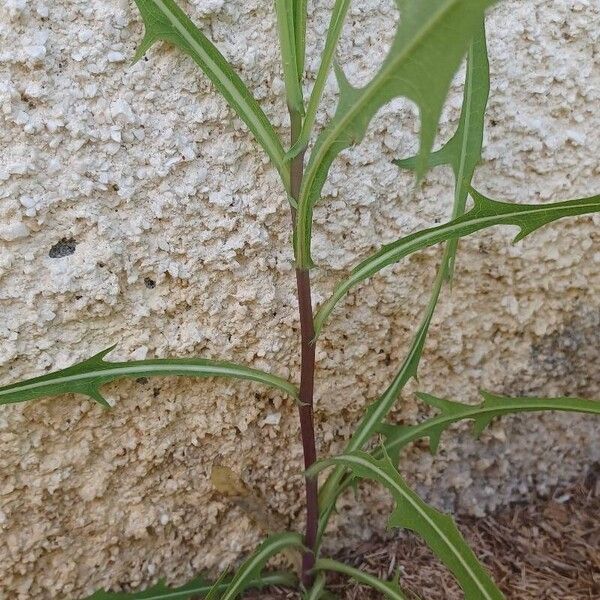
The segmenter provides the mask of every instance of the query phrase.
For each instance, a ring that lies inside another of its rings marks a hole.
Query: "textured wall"
[[[171,49],[154,49],[134,67],[127,63],[142,30],[136,11],[126,0],[2,0],[0,7],[0,247],[0,360],[3,383],[66,366],[116,342],[115,359],[197,355],[228,358],[297,378],[297,331],[287,206],[274,173],[245,130],[190,61]],[[117,405],[111,413],[75,396],[0,409],[0,597],[14,599],[78,598],[98,586],[144,585],[160,575],[179,582],[202,569],[229,564],[259,540],[258,527],[212,488],[208,478],[212,463],[228,465],[296,527],[301,519],[301,450],[294,406],[279,394],[249,384],[172,380],[126,382],[106,389]],[[421,389],[474,402],[480,387],[508,393],[600,395],[600,239],[598,218],[554,225],[512,247],[509,227],[479,234],[461,244],[455,288],[442,299],[421,369]],[[489,21],[492,85],[484,161],[477,175],[478,186],[492,197],[528,201],[568,198],[600,191],[600,54],[600,6],[595,0],[510,0],[495,10]],[[389,160],[414,152],[418,125],[412,105],[398,100],[380,112],[363,143],[337,159],[315,220],[316,297],[321,300],[356,259],[381,243],[447,217],[452,197],[450,172],[436,169],[415,196],[408,175],[397,172]],[[447,436],[435,460],[419,446],[409,451],[403,469],[423,494],[444,507],[478,514],[576,476],[600,456],[592,418],[508,418],[475,442],[462,430]],[[321,452],[340,450],[363,406],[383,389],[400,362],[427,296],[439,251],[414,256],[358,289],[336,312],[320,344],[317,413]],[[185,6],[232,61],[283,133],[286,124],[271,2],[255,0],[194,0]],[[364,81],[384,55],[396,16],[391,0],[355,1],[340,51],[352,82]],[[368,510],[349,497],[336,524],[338,536],[367,536],[370,526],[382,528],[388,503],[384,493],[364,490]],[[309,76],[314,78],[331,0],[311,6]],[[457,123],[462,92],[458,78],[443,118],[442,135],[447,138]],[[407,392],[395,417],[416,418],[419,407]],[[335,107],[335,82],[330,81],[321,124]]]

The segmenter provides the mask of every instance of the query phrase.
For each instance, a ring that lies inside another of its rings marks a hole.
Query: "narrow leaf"
[[[255,381],[281,390],[297,399],[298,393],[294,385],[280,377],[234,363],[204,359],[158,359],[124,362],[105,362],[104,357],[115,348],[113,346],[82,362],[64,369],[9,385],[0,387],[0,405],[26,401],[48,396],[55,396],[70,393],[82,394],[90,397],[104,406],[109,407],[108,403],[101,394],[100,389],[102,385],[119,379],[158,376],[225,377]]]
[[[438,398],[429,394],[416,393],[421,400],[438,409],[441,413],[416,425],[406,426],[381,425],[378,429],[386,438],[385,445],[386,452],[392,457],[395,465],[399,459],[399,453],[410,443],[423,438],[429,438],[431,452],[435,454],[441,436],[452,424],[466,420],[473,420],[473,432],[476,437],[486,428],[493,419],[507,415],[525,412],[557,411],[583,413],[600,415],[600,401],[566,397],[554,398],[519,397],[506,397],[482,391],[483,402],[477,405],[469,405],[462,403]],[[379,459],[383,454],[379,449],[375,454]]]
[[[315,317],[315,337],[319,334],[325,322],[340,299],[353,287],[390,265],[413,253],[443,241],[460,238],[495,225],[517,225],[521,230],[514,241],[519,241],[534,231],[545,225],[565,217],[594,213],[600,211],[600,195],[587,198],[547,204],[516,204],[491,200],[470,187],[470,194],[474,200],[474,207],[466,214],[442,225],[417,232],[388,245],[362,262],[351,272],[350,276],[339,284],[332,295],[319,309]]]
[[[324,573],[318,573],[312,586],[309,591],[303,594],[303,600],[322,600],[325,593],[325,589],[326,581]]]
[[[291,548],[304,549],[301,536],[295,533],[288,532],[273,535],[266,539],[259,547],[254,554],[247,559],[241,566],[218,600],[233,600],[239,597],[251,584],[251,582],[258,579],[262,570],[270,558],[286,549]]]
[[[460,175],[455,178],[455,194],[453,206],[453,218],[464,215],[465,203],[464,186],[470,182],[481,151],[485,108],[487,101],[489,86],[489,70],[488,66],[484,18],[471,44],[468,55],[463,103],[459,128],[453,140],[429,158],[429,166],[446,163],[450,161],[460,147],[460,157],[455,160],[458,173],[463,173],[467,180],[459,180]],[[416,377],[418,367],[429,328],[444,282],[449,278],[457,251],[456,239],[451,238],[447,243],[433,286],[427,308],[406,356],[394,379],[382,395],[367,411],[354,432],[346,450],[350,451],[360,449],[368,440],[377,428],[386,426],[380,424],[390,410],[411,377]],[[321,492],[321,513],[319,523],[319,535],[324,532],[338,496],[345,487],[340,485],[344,470],[338,467],[329,476]],[[416,163],[416,156],[407,161],[413,169]],[[477,76],[481,80],[475,83]]]
[[[431,295],[423,317],[416,331],[408,351],[399,369],[390,384],[378,399],[370,405],[356,427],[344,451],[351,452],[361,449],[378,429],[400,395],[403,389],[410,379],[417,376],[417,370],[423,351],[427,335],[445,278],[447,259],[447,250],[444,259],[438,271]],[[330,474],[321,489],[319,498],[321,511],[319,522],[319,539],[324,532],[339,495],[348,486],[340,484],[344,475],[344,468],[338,465]]]
[[[462,108],[458,127],[452,138],[439,150],[428,157],[428,167],[443,165],[451,165],[455,178],[455,196],[452,215],[452,220],[464,214],[469,190],[475,170],[481,158],[486,109],[489,95],[489,66],[484,19],[482,19],[480,26],[472,41],[468,52]],[[446,276],[451,279],[454,268],[454,264],[458,243],[458,237],[448,241],[449,262]],[[393,162],[402,168],[415,170],[418,163],[418,156]]]
[[[306,41],[307,13],[307,0],[293,0],[294,22],[294,32],[296,52],[297,70],[299,81],[302,82],[305,65]]]
[[[284,153],[282,145],[274,129],[258,103],[244,83],[218,49],[194,24],[173,0],[135,0],[145,24],[145,34],[135,56],[136,61],[156,42],[160,40],[171,43],[190,56],[210,79],[226,100],[248,127],[266,152],[279,172],[285,187],[289,190],[289,171],[284,161]]]
[[[450,517],[429,506],[412,490],[395,468],[387,456],[379,460],[360,450],[317,463],[316,469],[320,470],[332,464],[346,466],[356,476],[378,482],[386,487],[391,493],[396,505],[389,521],[390,526],[406,528],[420,535],[434,553],[454,575],[465,594],[465,600],[500,600],[504,598],[463,538]]]
[[[225,570],[219,577],[216,582],[212,585],[205,597],[205,600],[218,600],[221,593],[225,589],[224,587],[228,574]]]
[[[318,109],[331,68],[335,52],[341,33],[347,12],[350,5],[350,0],[336,0],[331,16],[324,48],[316,78],[306,111],[306,115],[303,124],[302,129],[297,141],[286,155],[286,159],[291,159],[298,155],[307,145],[314,125]]]
[[[229,582],[219,582],[217,587],[213,584],[207,583],[203,578],[199,577],[181,587],[173,588],[168,586],[162,581],[156,585],[142,592],[114,592],[98,591],[85,600],[191,600],[199,597],[208,599],[207,595],[211,589],[225,590]],[[280,586],[292,587],[296,582],[295,577],[287,573],[272,573],[249,583],[248,588],[260,589],[271,586]]]
[[[275,0],[280,47],[287,98],[288,107],[292,110],[302,115],[304,114],[303,100],[298,69],[298,65],[296,52],[297,48],[295,38],[295,6],[290,6],[289,0]]]
[[[361,141],[371,120],[380,108],[396,97],[404,96],[414,101],[419,108],[421,123],[419,154],[416,161],[415,170],[419,178],[425,173],[429,154],[433,145],[441,112],[452,78],[465,54],[487,8],[493,4],[493,0],[430,0],[426,2],[412,2],[397,0],[402,15],[389,52],[377,74],[364,88],[356,88],[350,85],[341,69],[337,70],[340,95],[337,111],[334,118],[318,138],[307,167],[298,204],[298,219],[295,240],[295,254],[298,267],[304,269],[312,267],[310,248],[313,207],[318,200],[332,162],[342,150]]]
[[[394,581],[383,581],[373,575],[352,567],[343,563],[330,559],[322,559],[317,559],[315,567],[318,571],[327,571],[338,572],[347,575],[360,583],[364,584],[380,592],[387,598],[394,600],[407,600],[407,596],[404,595],[398,584]]]

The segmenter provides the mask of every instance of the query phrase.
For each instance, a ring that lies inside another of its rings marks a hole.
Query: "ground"
[[[490,570],[507,599],[524,600],[590,600],[600,598],[600,465],[596,465],[580,483],[566,490],[557,488],[549,498],[537,498],[527,504],[521,503],[512,505],[489,517],[481,519],[459,517],[458,525],[478,555]],[[404,535],[389,539],[375,539],[358,547],[341,552],[336,558],[387,579],[400,567],[402,586],[412,599],[433,600],[462,600],[463,595],[443,566],[434,559],[426,547],[416,537]],[[378,600],[382,595],[338,577],[332,578],[328,589],[338,595],[341,600]],[[295,598],[294,594],[279,589],[271,593],[250,594],[247,599],[280,600]]]

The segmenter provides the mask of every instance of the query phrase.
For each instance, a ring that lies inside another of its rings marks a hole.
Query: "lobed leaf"
[[[414,242],[419,243],[431,233],[434,237],[441,232],[450,232],[449,226],[456,227],[458,232],[466,222],[467,228],[474,225],[473,220],[477,221],[481,215],[490,222],[496,219],[506,219],[505,224],[518,225],[522,230],[516,239],[520,239],[545,224],[566,216],[595,212],[600,210],[600,196],[546,205],[516,205],[489,200],[471,188],[470,192],[475,201],[475,206],[464,216],[442,226],[416,233],[384,248],[376,257],[391,248],[402,253]],[[399,370],[390,384],[377,401],[370,405],[355,430],[346,448],[346,452],[356,451],[363,447],[378,428],[382,427],[381,423],[388,413],[410,379],[417,376],[417,369],[445,275],[445,266],[449,250],[447,250],[435,282],[433,291],[423,319],[416,332],[408,352]],[[336,500],[343,488],[340,484],[343,478],[343,469],[335,468],[322,487],[320,494],[321,513],[319,525],[319,535],[323,534]],[[331,311],[333,304],[328,308],[327,304],[338,298],[334,295],[319,310],[315,319],[315,327],[317,335],[323,323],[322,310],[326,310],[325,319]],[[352,276],[336,288],[336,292],[347,282],[352,280]],[[490,225],[482,224],[482,228]]]
[[[340,562],[330,559],[325,559],[321,558],[316,560],[315,568],[319,571],[332,571],[341,573],[349,576],[357,581],[366,585],[380,592],[387,598],[394,600],[407,600],[407,597],[403,593],[396,581],[383,581],[375,576]]]
[[[249,588],[252,582],[260,578],[260,573],[270,558],[284,550],[290,548],[304,549],[301,536],[295,533],[287,532],[273,535],[266,539],[259,547],[254,554],[247,559],[240,567],[235,575],[225,588],[222,595],[218,596],[219,600],[234,600],[247,589]]]
[[[350,440],[345,448],[345,452],[353,452],[363,447],[381,426],[382,421],[390,411],[405,386],[412,377],[416,377],[426,338],[445,278],[445,267],[447,263],[443,262],[438,271],[432,294],[422,320],[415,334],[403,363],[390,384],[379,398],[368,407],[364,415],[355,428]],[[341,483],[344,476],[344,468],[338,465],[334,468],[321,488],[319,496],[320,512],[318,532],[320,540],[324,532],[339,495],[347,486]]]
[[[158,359],[124,362],[105,362],[104,357],[115,348],[113,346],[74,366],[44,375],[9,385],[0,387],[0,405],[21,402],[47,396],[55,396],[70,393],[74,393],[86,395],[105,407],[110,406],[100,392],[100,386],[116,380],[127,378],[162,376],[223,377],[252,380],[283,391],[294,398],[298,398],[298,392],[294,385],[282,378],[254,369],[233,363],[206,359]]]
[[[222,581],[215,584],[207,583],[203,578],[199,577],[180,587],[173,588],[166,585],[164,581],[160,581],[157,585],[140,592],[114,592],[98,591],[85,600],[191,600],[199,596],[208,600],[208,594],[211,589],[224,590],[230,583]],[[296,582],[295,576],[285,573],[272,573],[249,583],[248,588],[262,588],[270,586],[293,586]]]
[[[345,449],[346,453],[361,449],[369,440],[391,409],[409,380],[417,377],[417,371],[429,329],[446,276],[448,263],[450,256],[450,250],[446,248],[442,262],[438,270],[429,301],[422,319],[416,331],[406,355],[399,369],[390,384],[378,399],[369,406],[354,431]],[[331,513],[334,509],[337,498],[346,486],[340,486],[344,473],[343,467],[338,466],[330,474],[321,489],[320,496],[321,515],[319,521],[319,536],[323,535]]]
[[[451,165],[455,179],[455,193],[452,220],[464,214],[468,195],[475,169],[481,158],[486,109],[489,95],[490,84],[485,25],[485,19],[482,19],[479,28],[472,41],[468,51],[462,108],[458,128],[450,140],[439,150],[429,155],[427,164],[428,168],[440,165]],[[451,280],[459,238],[448,240],[448,249],[449,263],[447,267],[447,278]],[[393,162],[401,168],[415,170],[418,163],[418,157],[413,157]]]
[[[473,432],[476,437],[496,418],[507,415],[528,412],[554,411],[583,413],[600,415],[600,401],[563,397],[559,398],[507,397],[481,391],[483,402],[477,405],[469,405],[436,397],[429,394],[421,393],[415,394],[423,401],[439,410],[439,414],[416,425],[402,425],[380,424],[376,426],[376,431],[382,434],[385,439],[384,448],[379,448],[371,453],[378,460],[388,454],[393,464],[398,465],[400,461],[400,454],[407,445],[419,439],[428,438],[431,453],[434,454],[437,450],[441,436],[451,425],[466,420],[473,420]],[[322,512],[320,530],[324,530],[329,516],[334,508],[337,497],[353,483],[353,477],[347,477],[342,480],[343,468],[339,468],[335,478],[330,477],[324,487]]]
[[[516,204],[491,200],[470,187],[470,194],[474,201],[474,206],[469,212],[445,224],[420,231],[402,238],[386,246],[360,263],[351,273],[349,277],[337,285],[332,295],[318,310],[315,317],[315,336],[318,336],[324,324],[338,302],[349,290],[359,283],[369,278],[384,268],[413,253],[446,240],[457,239],[496,225],[512,225],[520,227],[520,233],[515,237],[514,242],[520,241],[529,234],[545,225],[565,217],[594,213],[600,211],[600,195],[587,198],[547,204]]]
[[[313,207],[320,197],[330,166],[339,153],[362,139],[371,120],[380,108],[396,97],[404,96],[414,101],[419,108],[421,123],[419,155],[416,160],[415,171],[420,178],[426,170],[428,155],[433,145],[442,108],[453,76],[460,64],[487,8],[493,4],[495,0],[432,0],[417,2],[406,0],[397,0],[401,18],[391,48],[378,72],[366,86],[358,89],[350,85],[340,67],[337,71],[340,97],[335,116],[318,138],[307,167],[298,204],[298,217],[295,239],[295,255],[298,268],[305,269],[312,267],[310,247]]]
[[[284,152],[280,140],[273,127],[258,103],[244,83],[218,49],[194,24],[173,0],[135,0],[145,24],[145,34],[135,56],[135,60],[139,60],[152,45],[160,40],[171,43],[190,56],[210,79],[226,100],[248,127],[264,149],[279,172],[285,187],[289,191],[289,171],[284,161]]]
[[[465,600],[500,600],[504,598],[463,538],[450,517],[429,506],[412,490],[395,468],[387,455],[379,461],[363,451],[357,451],[320,462],[309,472],[320,470],[330,465],[339,465],[349,468],[355,476],[375,481],[385,486],[391,493],[396,505],[389,521],[390,526],[406,528],[420,535],[434,553],[454,575],[465,594]]]
[[[489,87],[489,74],[484,18],[472,42],[468,53],[463,102],[459,127],[450,146],[456,158],[455,194],[453,209],[453,217],[463,216],[465,208],[465,190],[470,184],[474,170],[480,156],[483,135],[484,119]],[[451,273],[457,250],[456,239],[450,239],[447,243],[433,286],[429,301],[423,317],[410,346],[405,359],[391,384],[377,401],[369,408],[357,427],[346,450],[350,451],[360,449],[368,440],[389,411],[411,377],[415,377],[431,321],[444,283]],[[337,467],[329,476],[321,492],[322,509],[319,525],[319,533],[323,533],[341,489],[339,485],[343,475],[343,469]],[[417,158],[408,159],[413,169]]]
[[[471,405],[439,398],[425,393],[417,393],[418,397],[429,405],[438,409],[439,414],[416,425],[381,425],[377,430],[385,436],[385,450],[396,465],[399,460],[399,453],[411,442],[424,438],[429,438],[430,449],[433,454],[437,451],[441,435],[453,424],[465,420],[473,420],[473,432],[476,437],[497,417],[525,412],[555,411],[583,413],[600,415],[600,401],[565,397],[556,398],[508,397],[493,394],[485,391],[480,391],[484,400],[479,405]],[[379,450],[374,454],[378,457],[383,456],[383,451]]]

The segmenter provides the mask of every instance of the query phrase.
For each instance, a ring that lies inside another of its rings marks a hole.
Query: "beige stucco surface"
[[[161,46],[133,67],[128,63],[142,29],[133,5],[121,0],[3,0],[0,4],[0,362],[2,383],[71,365],[116,342],[113,359],[198,355],[239,361],[298,379],[298,346],[288,208],[274,173],[244,128],[187,57]],[[108,412],[78,396],[0,408],[0,599],[77,599],[99,587],[143,586],[161,576],[178,583],[207,568],[229,566],[263,535],[247,516],[213,489],[209,477],[212,464],[228,465],[294,527],[302,522],[301,454],[295,408],[283,395],[246,383],[152,379],[107,386],[114,409]],[[416,419],[421,409],[410,392],[417,388],[464,401],[476,401],[478,387],[509,394],[579,395],[600,398],[600,219],[588,217],[553,225],[512,246],[510,227],[475,235],[462,243],[454,288],[442,298],[416,384],[403,396],[393,418]],[[595,0],[506,0],[488,19],[492,85],[483,163],[475,179],[480,189],[494,198],[536,202],[600,193],[600,6]],[[314,248],[316,302],[356,261],[378,245],[447,217],[452,197],[451,173],[436,169],[414,195],[410,178],[389,162],[414,151],[419,127],[412,105],[399,100],[380,111],[363,143],[337,159],[316,217]],[[593,418],[547,416],[506,419],[475,441],[462,429],[446,436],[435,459],[421,446],[408,451],[402,469],[425,497],[450,510],[482,514],[505,502],[549,491],[584,472],[600,455]],[[383,390],[399,364],[426,299],[440,249],[406,259],[353,292],[335,313],[318,349],[317,421],[321,453],[340,451],[366,403]],[[284,134],[286,123],[272,3],[256,0],[196,0],[185,5],[233,63]],[[360,83],[376,68],[392,35],[395,13],[391,0],[354,2],[339,53],[352,82]],[[387,495],[367,488],[343,501],[330,545],[340,547],[385,526]],[[331,0],[311,3],[308,75],[314,78]],[[443,118],[441,138],[447,138],[457,123],[462,89],[458,78]],[[331,80],[319,122],[323,124],[335,106],[336,85]]]

